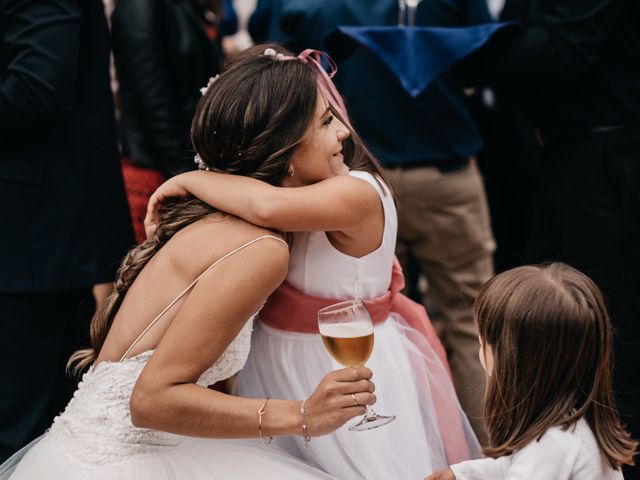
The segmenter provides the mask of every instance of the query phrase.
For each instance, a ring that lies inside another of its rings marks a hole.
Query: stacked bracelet
[[[303,400],[301,404],[300,411],[299,409],[301,420],[301,435],[303,439],[304,443],[304,447],[307,448],[311,440],[306,423],[305,416],[305,404],[306,400]]]
[[[258,429],[259,437],[262,443],[266,446],[270,445],[273,439],[274,438],[270,436],[268,442],[264,440],[262,432],[262,415],[266,413],[266,407],[267,403],[270,399],[271,398],[267,397],[259,409],[257,413],[258,413]]]

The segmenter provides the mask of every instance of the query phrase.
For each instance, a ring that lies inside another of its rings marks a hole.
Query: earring
[[[289,167],[288,172],[287,170],[287,175],[291,177],[294,176],[294,171],[293,167]]]

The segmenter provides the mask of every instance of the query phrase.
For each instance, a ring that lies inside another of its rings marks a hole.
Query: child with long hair
[[[621,423],[614,405],[612,386],[612,330],[602,294],[588,277],[562,262],[547,265],[518,267],[496,276],[484,285],[475,303],[474,314],[479,327],[480,357],[488,377],[484,414],[490,443],[483,451],[489,458],[462,462],[429,476],[426,480],[525,479],[553,479],[606,480],[623,478],[620,467],[625,464],[632,464],[637,446]]]

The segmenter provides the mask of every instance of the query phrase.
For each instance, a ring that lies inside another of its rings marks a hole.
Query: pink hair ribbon
[[[315,68],[318,74],[318,83],[321,91],[329,103],[341,116],[344,123],[350,128],[352,128],[343,99],[334,84],[331,80],[337,71],[337,65],[327,53],[313,49],[306,49],[299,54],[297,58],[303,62]],[[323,60],[328,66],[328,72],[323,65]]]

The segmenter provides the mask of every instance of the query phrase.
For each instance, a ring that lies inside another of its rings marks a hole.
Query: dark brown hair
[[[214,170],[261,179],[275,185],[281,185],[295,151],[312,123],[315,112],[318,90],[317,69],[297,58],[282,60],[263,54],[268,47],[288,57],[293,57],[292,53],[276,44],[262,44],[248,49],[236,56],[234,62],[209,88],[198,106],[192,126],[191,138],[194,148],[208,167]],[[360,137],[349,126],[348,120],[332,108],[332,113],[350,129],[350,137],[343,142],[343,153],[345,162],[351,169],[367,171],[382,179],[391,188],[378,161],[366,147]]]
[[[194,149],[208,167],[216,171],[260,179],[272,185],[281,185],[295,151],[311,124],[315,113],[318,89],[317,74],[313,67],[297,59],[284,61],[263,54],[266,48],[272,48],[287,56],[293,55],[278,45],[260,45],[251,48],[236,57],[234,62],[209,88],[198,104],[191,127],[191,138]],[[100,351],[119,308],[128,290],[146,264],[178,230],[214,212],[214,208],[196,199],[169,201],[159,209],[160,222],[153,236],[129,252],[118,270],[114,291],[107,301],[105,307],[94,315],[90,326],[91,348],[77,351],[71,357],[67,367],[77,374],[92,363]],[[368,151],[354,131],[343,144],[345,163],[355,169],[365,170],[384,178],[380,165]]]
[[[538,439],[552,426],[559,426],[566,430],[579,419],[584,417],[594,434],[602,455],[613,468],[632,463],[637,444],[622,426],[614,404],[612,389],[612,330],[602,294],[588,277],[562,262],[547,265],[518,267],[496,276],[483,286],[473,308],[481,341],[490,348],[494,358],[493,369],[488,380],[484,413],[490,443],[484,450],[485,454],[494,458],[511,454]]]

